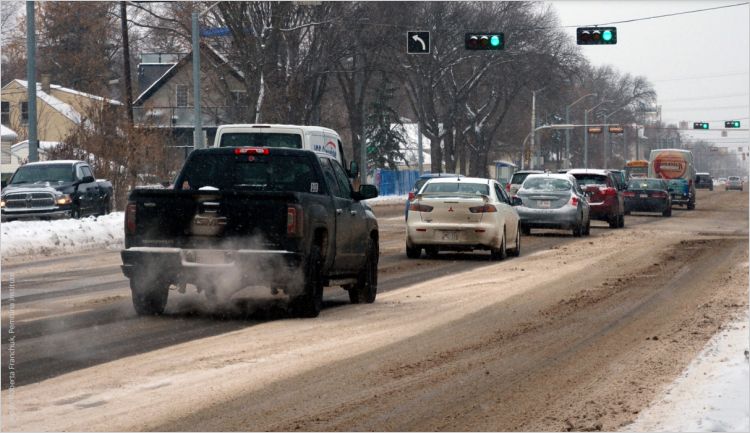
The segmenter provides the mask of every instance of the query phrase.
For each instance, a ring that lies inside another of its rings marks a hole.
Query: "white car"
[[[497,181],[483,178],[458,177],[432,178],[423,186],[410,204],[407,217],[406,250],[408,258],[419,258],[424,248],[428,256],[434,257],[440,251],[460,251],[489,250],[493,260],[502,260],[507,255],[516,256],[520,255],[521,243],[520,219],[514,205],[520,204],[520,198],[515,204]]]

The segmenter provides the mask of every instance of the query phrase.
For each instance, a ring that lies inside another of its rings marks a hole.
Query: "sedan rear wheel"
[[[504,260],[507,256],[506,242],[505,233],[503,233],[502,242],[499,248],[493,248],[491,251],[491,260],[495,261],[499,261]]]
[[[669,207],[662,212],[662,215],[665,217],[671,217],[672,214],[672,210],[670,205]]]
[[[406,248],[406,254],[408,258],[412,259],[416,259],[420,258],[422,249],[420,246],[414,246],[410,247],[407,243]]]
[[[517,229],[516,238],[515,248],[511,249],[508,250],[508,255],[513,257],[517,257],[520,256],[521,250],[521,231],[520,224]]]

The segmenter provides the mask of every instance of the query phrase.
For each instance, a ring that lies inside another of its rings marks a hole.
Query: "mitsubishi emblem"
[[[453,208],[451,207],[450,206],[448,211],[450,212],[454,212]]]

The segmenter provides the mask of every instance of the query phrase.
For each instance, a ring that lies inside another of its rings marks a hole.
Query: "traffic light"
[[[725,128],[739,128],[740,126],[740,121],[725,121]]]
[[[613,44],[617,44],[617,31],[616,27],[579,27],[577,30],[577,45],[590,45]]]
[[[486,32],[484,33],[465,33],[465,48],[468,50],[503,50],[505,41],[503,32],[493,33]]]
[[[693,125],[693,129],[699,129],[708,130],[709,128],[709,124],[706,122],[694,122]]]

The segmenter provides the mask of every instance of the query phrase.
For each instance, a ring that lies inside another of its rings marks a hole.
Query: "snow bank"
[[[700,354],[660,398],[648,408],[641,413],[634,423],[626,427],[626,431],[750,431],[750,391],[747,386],[750,381],[750,365],[748,359],[749,334],[748,317],[746,314],[743,319],[730,325],[712,338]]]
[[[116,212],[102,217],[91,217],[80,219],[69,219],[50,221],[17,221],[2,223],[1,227],[0,248],[0,254],[5,258],[14,256],[33,255],[50,255],[96,248],[123,248],[124,226],[124,212]]]
[[[371,199],[365,200],[366,203],[371,206],[388,205],[399,204],[403,205],[409,197],[406,195],[392,195],[390,196],[379,196],[375,198]]]

